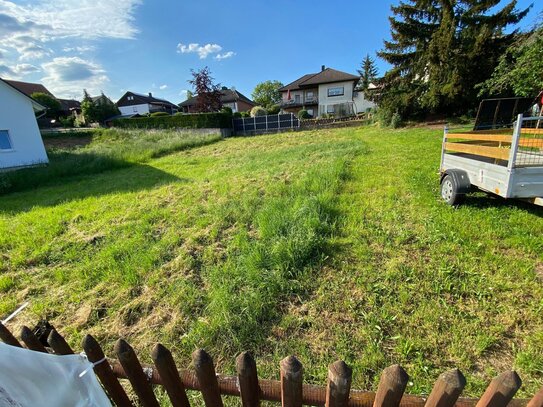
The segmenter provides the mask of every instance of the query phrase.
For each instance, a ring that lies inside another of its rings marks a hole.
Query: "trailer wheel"
[[[458,205],[464,200],[465,195],[460,193],[459,192],[459,187],[456,182],[454,178],[447,174],[443,179],[441,183],[441,195],[445,202],[451,206]]]

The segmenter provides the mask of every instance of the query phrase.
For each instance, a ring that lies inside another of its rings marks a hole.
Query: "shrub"
[[[274,105],[273,105],[267,110],[268,114],[272,115],[273,114],[279,114],[280,110],[280,106],[276,104]]]
[[[60,117],[59,120],[63,127],[74,127],[75,123],[75,117],[73,116],[69,116],[65,117]]]
[[[230,115],[222,113],[200,113],[198,114],[186,114],[170,116],[148,117],[126,119],[116,119],[112,121],[112,126],[120,128],[153,129],[180,128],[231,128],[232,124]]]
[[[250,112],[250,116],[253,117],[263,116],[267,115],[267,110],[260,106],[256,106],[252,108]]]
[[[250,117],[250,112],[246,111],[245,112],[241,112],[241,117],[247,118],[245,117]]]
[[[221,113],[227,114],[231,116],[232,116],[233,112],[231,108],[228,106],[223,106],[221,110]]]
[[[390,127],[394,128],[395,129],[400,127],[402,123],[402,119],[401,115],[397,112],[393,114],[390,121]]]
[[[171,115],[166,112],[155,112],[148,115],[151,117],[160,117],[169,116]]]
[[[241,112],[236,112],[232,114],[233,118],[239,118],[243,117]]]
[[[307,119],[311,118],[311,116],[308,112],[307,110],[303,109],[298,112],[297,117],[300,119]]]

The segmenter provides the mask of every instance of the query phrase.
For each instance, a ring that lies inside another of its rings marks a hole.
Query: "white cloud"
[[[22,61],[42,60],[52,55],[54,46],[45,44],[53,44],[60,39],[89,40],[104,38],[134,39],[138,31],[134,24],[134,13],[137,6],[141,4],[142,0],[80,0],[76,2],[72,0],[57,0],[53,2],[46,0],[40,0],[30,3],[17,4],[12,1],[0,0],[0,42],[4,48],[14,50],[17,58]],[[91,50],[91,46],[75,44],[65,48],[63,52],[76,52],[80,54]]]
[[[24,75],[37,72],[40,72],[41,70],[40,68],[34,65],[26,63],[22,63],[24,64],[17,64],[13,69],[16,74],[24,76]]]
[[[197,43],[191,43],[187,45],[180,43],[177,46],[177,53],[197,53],[200,59],[204,59],[208,57],[208,55],[212,54],[216,54],[222,51],[222,47],[217,44],[206,44],[201,46]]]
[[[165,83],[163,86],[162,84],[159,88],[160,90],[164,90],[168,88],[168,87]]]
[[[90,45],[83,45],[84,46],[63,47],[62,51],[67,53],[74,52],[81,54],[94,51],[97,47]]]
[[[91,94],[98,94],[109,80],[105,72],[99,64],[84,60],[78,57],[58,57],[49,62],[41,65],[46,75],[42,80],[46,87],[50,89],[57,97],[80,97],[84,88]]]
[[[214,57],[215,59],[220,61],[221,60],[227,59],[232,57],[236,55],[235,52],[231,51],[229,51],[222,54],[218,54]]]

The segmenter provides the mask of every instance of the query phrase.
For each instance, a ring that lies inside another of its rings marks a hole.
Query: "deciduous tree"
[[[215,84],[209,68],[207,67],[197,71],[191,70],[191,72],[193,79],[187,81],[192,85],[197,96],[195,107],[195,111],[200,113],[207,112],[215,112],[220,111],[222,107],[221,96],[221,88],[220,84]]]
[[[252,93],[252,97],[254,102],[258,105],[262,106],[267,109],[271,109],[275,105],[279,104],[281,100],[281,94],[279,90],[283,85],[280,81],[274,80],[267,80],[267,81],[257,84],[254,89]]]

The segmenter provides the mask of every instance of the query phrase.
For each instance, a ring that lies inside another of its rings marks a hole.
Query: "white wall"
[[[353,99],[354,103],[355,103],[356,111],[355,113],[363,113],[369,108],[373,108],[376,106],[374,102],[367,100],[364,96],[364,92],[354,92],[355,95]]]
[[[335,83],[323,84],[319,85],[319,92],[318,97],[320,106],[325,106],[324,108],[325,110],[327,105],[331,105],[345,103],[353,101],[353,81],[346,82],[339,82]],[[337,87],[344,87],[344,95],[340,96],[336,96],[328,97],[328,89]]]
[[[147,104],[138,104],[140,105],[125,106],[119,107],[119,109],[122,115],[128,115],[139,114],[141,115],[149,113],[149,105]]]
[[[12,146],[12,150],[6,151],[0,149],[0,168],[2,169],[27,166],[39,164],[48,163],[48,159],[35,117],[31,100],[5,83],[0,81],[0,130],[8,130]]]

